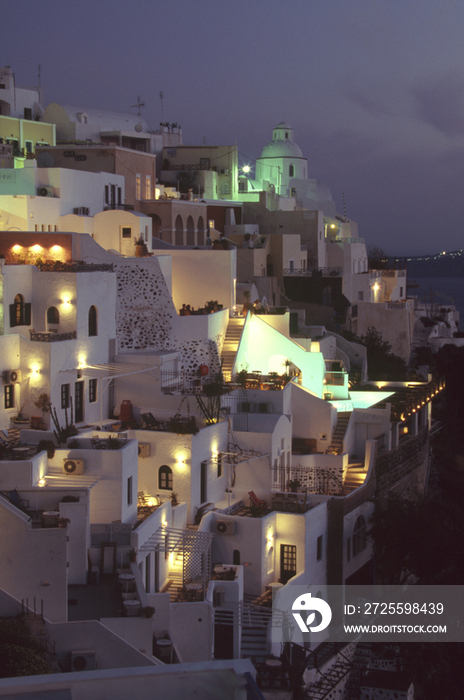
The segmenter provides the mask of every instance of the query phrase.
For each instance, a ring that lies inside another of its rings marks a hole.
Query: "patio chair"
[[[254,492],[255,491],[249,491],[248,494],[252,505],[258,508],[266,508],[267,506],[267,501],[259,499]]]
[[[155,418],[151,412],[141,414],[141,417],[144,423],[146,428],[152,430],[158,430],[162,428],[162,423]]]

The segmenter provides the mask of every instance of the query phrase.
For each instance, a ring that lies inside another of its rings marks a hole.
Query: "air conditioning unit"
[[[45,197],[53,197],[54,195],[54,189],[51,187],[42,186],[38,188],[37,193],[38,191],[38,196]]]
[[[21,371],[19,370],[5,370],[2,374],[2,378],[4,383],[7,384],[11,384],[16,383],[21,381]]]
[[[226,175],[230,174],[230,170],[228,169],[221,169],[220,172],[221,175]]]
[[[63,470],[65,474],[72,475],[79,475],[84,473],[84,461],[80,459],[70,459],[64,458],[63,463]]]
[[[150,455],[150,443],[139,443],[138,446],[138,453],[139,457],[144,458],[149,457]]]
[[[96,651],[72,651],[71,654],[71,671],[89,671],[96,670],[97,666],[96,661]]]
[[[224,535],[233,535],[235,532],[235,521],[224,521],[218,520],[216,523],[216,533]]]

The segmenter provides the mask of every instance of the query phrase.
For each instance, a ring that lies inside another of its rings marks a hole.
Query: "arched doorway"
[[[202,216],[201,215],[198,219],[197,228],[197,244],[200,245],[204,245],[205,243],[205,236],[204,221]]]
[[[180,215],[178,215],[176,219],[175,228],[175,245],[180,245],[180,246],[184,245],[183,234],[183,221]]]
[[[193,246],[195,243],[194,222],[192,216],[189,216],[187,220],[187,245]]]

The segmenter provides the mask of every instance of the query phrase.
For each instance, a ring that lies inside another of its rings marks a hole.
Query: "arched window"
[[[57,308],[55,307],[49,307],[47,311],[47,323],[52,324],[59,324],[59,313]]]
[[[194,230],[194,222],[192,216],[189,216],[187,220],[187,245],[191,245],[191,246],[195,245]]]
[[[289,177],[294,177],[294,166],[295,165],[291,164],[289,166]]]
[[[88,321],[88,333],[89,337],[98,335],[97,328],[97,311],[95,306],[91,306],[89,310]]]
[[[175,228],[175,245],[182,245],[184,244],[183,237],[183,223],[182,219],[180,215],[178,215],[176,219]]]
[[[10,305],[10,327],[29,325],[31,324],[31,303],[24,303],[24,298],[21,294],[17,294],[14,299],[14,303]]]
[[[164,465],[159,468],[159,489],[169,490],[173,490],[173,473],[171,467]]]
[[[198,219],[197,226],[197,239],[198,245],[204,245],[205,241],[204,221],[202,216],[201,215]]]
[[[353,534],[353,557],[359,554],[367,547],[366,522],[364,518],[361,514],[357,519],[355,523]]]

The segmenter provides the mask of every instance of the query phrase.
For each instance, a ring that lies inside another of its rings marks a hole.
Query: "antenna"
[[[131,108],[138,108],[138,116],[141,116],[141,107],[145,107],[145,103],[140,101],[140,96],[138,96],[137,99],[137,104],[131,106]]]
[[[163,91],[160,91],[159,94],[160,99],[161,103],[161,118],[162,122],[164,120],[163,111]]]
[[[343,191],[342,196],[343,196],[343,200],[344,218],[345,223],[347,220],[346,209],[346,205],[345,194]]]

